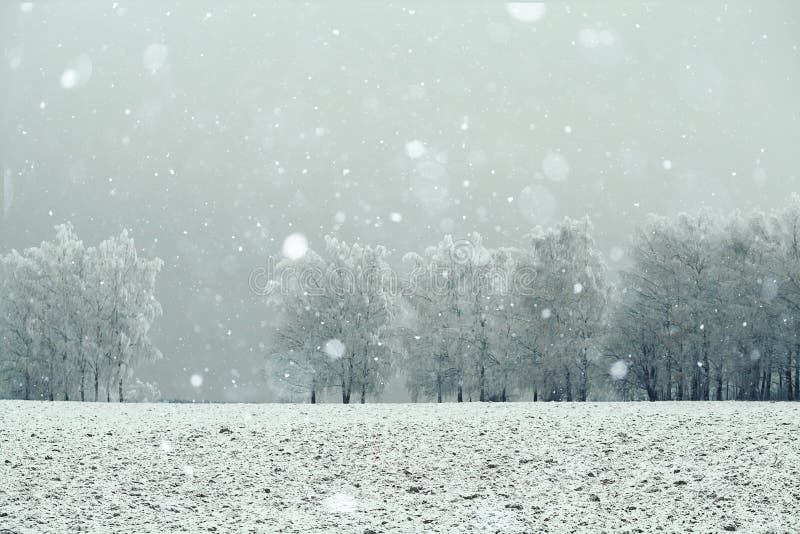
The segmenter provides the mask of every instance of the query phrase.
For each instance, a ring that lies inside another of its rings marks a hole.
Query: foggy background
[[[284,237],[299,231],[317,248],[326,234],[390,247],[396,265],[405,251],[421,251],[447,233],[460,237],[478,230],[489,247],[519,244],[532,226],[589,214],[610,269],[623,265],[626,240],[648,212],[673,214],[706,206],[724,211],[775,206],[798,187],[797,154],[800,144],[800,4],[790,1],[556,3],[519,5],[470,2],[383,3],[205,2],[123,1],[3,2],[0,6],[0,107],[0,163],[3,175],[0,253],[54,238],[53,225],[70,220],[87,245],[129,228],[143,253],[166,260],[156,291],[165,313],[151,332],[165,359],[136,369],[137,378],[158,381],[164,396],[218,400],[258,400],[270,398],[261,371],[270,316],[262,298],[248,291],[249,272],[280,252]],[[188,378],[197,371],[204,374],[203,391],[195,391]]]

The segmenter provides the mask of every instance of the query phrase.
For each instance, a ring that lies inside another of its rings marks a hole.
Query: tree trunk
[[[63,385],[64,391],[64,400],[69,402],[69,385],[70,371],[68,363],[68,354],[66,348],[62,354],[62,362],[64,377],[64,381]],[[64,337],[64,343],[66,347],[68,339],[65,332]]]
[[[586,348],[584,347],[581,354],[581,374],[579,381],[578,402],[586,402],[588,394],[588,367],[589,367]]]
[[[699,386],[700,388],[699,380],[699,375],[698,368],[696,365],[692,374],[691,391],[691,400],[695,401],[699,400],[700,395],[699,394]]]
[[[30,400],[30,383],[31,383],[29,370],[26,367],[24,375],[25,377],[24,395],[24,399],[26,400]]]
[[[65,365],[64,385],[63,383],[64,389],[64,399],[65,401],[69,401],[69,375],[67,371],[66,370],[66,357],[65,355],[64,362],[65,360],[64,367]]]
[[[763,370],[761,379],[760,400],[769,400],[769,382],[771,382],[771,370],[768,365],[767,369]]]
[[[315,386],[312,386],[311,393],[310,403],[312,404],[316,404],[316,390]]]
[[[368,347],[364,353],[363,360],[363,364],[361,381],[360,390],[360,404],[365,404],[366,398],[366,391],[368,382],[369,372],[368,361],[369,363],[369,358]]]
[[[346,382],[343,378],[342,381],[342,403],[345,404],[349,404],[350,400],[350,385],[346,383]]]
[[[459,402],[459,403],[463,402],[463,388],[462,384],[459,383],[457,389],[457,402]]]
[[[86,370],[85,365],[84,363],[81,367],[80,386],[80,398],[81,402],[85,402],[85,378]]]
[[[49,360],[49,371],[48,392],[48,396],[50,401],[54,401],[54,366],[52,353]]]
[[[671,355],[668,351],[666,365],[666,386],[664,400],[668,401],[672,400],[672,382],[671,359]]]
[[[778,385],[780,394],[783,394],[783,384],[784,374],[779,371],[778,373],[779,383]]]
[[[650,366],[647,371],[647,381],[646,385],[648,400],[652,402],[657,400],[657,375],[655,366]]]
[[[79,331],[78,357],[80,373],[80,398],[81,402],[85,401],[85,383],[87,363],[86,357],[83,352],[84,336],[82,327]]]
[[[800,348],[794,352],[794,400],[800,400]]]
[[[570,371],[568,366],[564,366],[565,376],[565,380],[564,395],[561,399],[568,402],[572,402],[572,397],[571,382]]]
[[[96,362],[93,370],[94,376],[94,401],[97,402],[99,401],[99,371],[97,362]]]
[[[758,400],[758,383],[759,371],[760,371],[758,363],[756,362],[749,371],[747,378],[750,382],[746,384],[749,386],[749,390],[747,394],[747,400]]]
[[[720,401],[722,400],[722,370],[720,369],[718,374],[717,376],[716,389],[715,400]]]
[[[441,374],[437,374],[437,403],[442,403],[442,382],[443,382]]]
[[[112,362],[109,358],[108,363],[108,368],[105,387],[106,395],[106,400],[109,404],[111,401],[110,393],[113,379],[112,374],[113,365],[112,367]]]
[[[351,391],[353,383],[353,361],[357,355],[354,352],[348,360],[348,370],[347,374],[346,379],[343,379],[343,404],[349,404],[351,397]]]
[[[767,368],[766,372],[765,387],[765,400],[771,400],[771,387],[772,379],[771,362]]]
[[[538,390],[536,389],[534,389],[533,402],[538,402]]]
[[[795,365],[794,384],[795,400],[800,400],[800,352],[795,352]]]
[[[709,351],[707,335],[707,331],[705,328],[703,331],[703,377],[702,400],[708,401],[710,398],[710,367],[708,355]]]
[[[118,365],[118,371],[119,375],[118,380],[118,388],[119,402],[122,403],[123,401],[123,378],[124,378],[122,370],[122,366],[121,361]]]
[[[481,363],[480,367],[479,380],[479,401],[482,402],[486,401],[485,388],[485,366]]]

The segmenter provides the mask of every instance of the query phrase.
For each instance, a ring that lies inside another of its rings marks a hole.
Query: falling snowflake
[[[166,45],[159,43],[155,43],[150,45],[144,50],[142,59],[143,65],[148,72],[155,73],[165,65],[168,54],[168,49]]]
[[[512,18],[520,22],[527,23],[531,23],[536,22],[542,19],[546,12],[546,4],[542,2],[511,2],[506,4],[506,11]]]
[[[305,256],[308,250],[308,243],[306,237],[298,232],[290,235],[284,240],[282,248],[282,254],[287,258],[293,260],[298,260]]]
[[[325,344],[323,350],[330,358],[335,359],[340,359],[344,355],[345,351],[345,346],[340,340],[336,339],[329,339]]]
[[[621,380],[625,378],[627,374],[628,370],[628,366],[626,362],[622,360],[619,360],[611,365],[609,371],[610,376],[616,380]]]
[[[427,151],[425,145],[419,140],[413,140],[406,143],[405,148],[407,154],[409,158],[414,159],[418,159],[422,157]]]

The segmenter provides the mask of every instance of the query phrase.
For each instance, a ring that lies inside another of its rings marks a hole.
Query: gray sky
[[[401,254],[437,242],[445,232],[460,236],[478,230],[489,246],[520,244],[530,227],[588,213],[611,266],[625,261],[618,250],[647,212],[673,214],[706,206],[723,210],[773,207],[798,187],[797,153],[800,139],[800,2],[555,2],[514,7],[498,2],[298,2],[107,1],[3,2],[0,6],[0,107],[0,161],[3,173],[0,249],[23,248],[53,237],[52,226],[69,219],[89,244],[129,227],[142,251],[166,260],[158,292],[165,311],[153,335],[167,359],[137,373],[144,379],[157,379],[165,396],[193,396],[188,376],[207,367],[203,395],[210,399],[259,399],[267,393],[255,372],[262,364],[268,316],[262,301],[248,292],[248,272],[279,251],[285,235],[301,231],[315,247],[326,233],[388,246]]]

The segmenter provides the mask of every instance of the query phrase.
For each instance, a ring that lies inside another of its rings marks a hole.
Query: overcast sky
[[[31,246],[54,236],[53,225],[69,220],[88,244],[130,228],[142,252],[166,260],[157,291],[165,311],[153,335],[166,360],[136,371],[145,380],[157,379],[166,397],[194,396],[188,376],[203,370],[205,399],[253,400],[268,395],[259,375],[269,316],[262,301],[248,291],[248,273],[279,252],[284,238],[295,231],[306,235],[313,249],[327,233],[390,247],[397,262],[405,251],[420,251],[449,232],[459,237],[478,230],[488,246],[523,244],[522,236],[536,225],[589,214],[610,267],[625,261],[621,252],[632,230],[649,211],[669,215],[706,206],[722,210],[774,207],[798,187],[797,153],[800,148],[800,3],[794,1],[590,2],[509,5],[498,2],[377,2],[99,1],[0,3],[0,106],[0,159],[3,175],[0,251]]]

